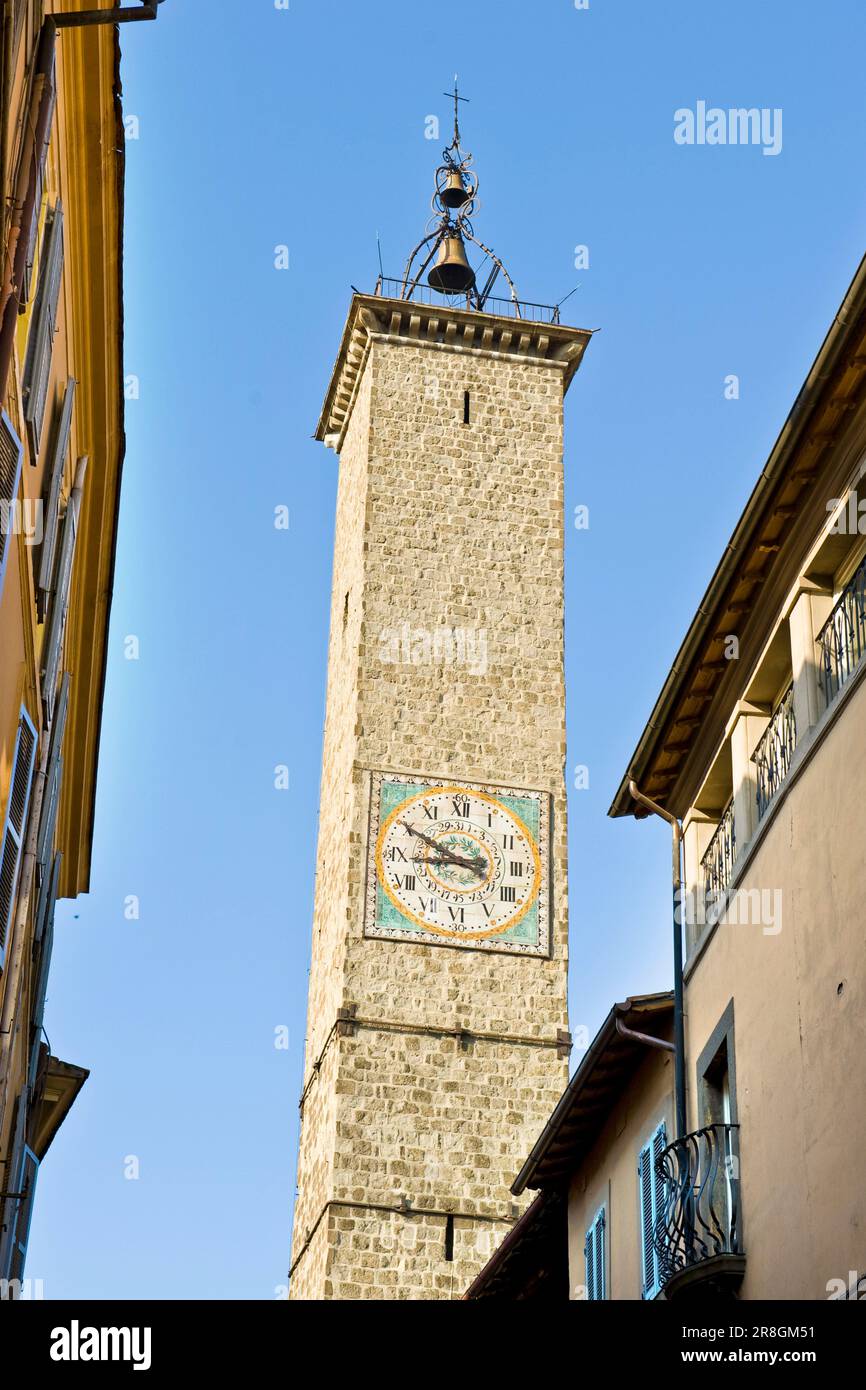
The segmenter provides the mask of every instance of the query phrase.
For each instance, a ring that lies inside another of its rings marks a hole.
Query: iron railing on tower
[[[515,299],[494,298],[489,296],[485,299],[481,312],[539,323],[558,324],[560,320],[559,306],[542,304]],[[480,312],[469,295],[459,294],[447,296],[429,286],[419,283],[414,286],[411,297],[412,301],[430,305],[445,304]],[[375,296],[397,299],[408,299],[405,282],[401,278],[380,276],[376,279]]]

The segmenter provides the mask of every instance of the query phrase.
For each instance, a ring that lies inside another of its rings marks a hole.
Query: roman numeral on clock
[[[510,867],[510,871],[511,877],[518,878],[523,876],[524,867],[522,862],[511,862]]]
[[[452,802],[454,809],[456,815],[463,818],[468,818],[470,813],[470,805],[468,801],[461,799],[456,799],[452,798]]]
[[[398,889],[403,889],[407,891],[414,891],[416,886],[416,877],[413,875],[406,875],[402,876],[394,874],[394,880]]]
[[[501,886],[500,893],[500,897],[503,902],[516,902],[516,889],[512,886],[506,886]]]
[[[438,820],[438,806],[436,805],[430,807],[423,803],[422,803],[421,808],[429,820]]]
[[[455,922],[459,922],[462,926],[465,920],[463,908],[454,908],[449,906],[448,910],[452,921]]]

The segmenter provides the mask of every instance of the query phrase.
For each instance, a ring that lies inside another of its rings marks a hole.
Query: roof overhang
[[[725,642],[733,635],[741,636],[779,566],[793,523],[828,472],[840,441],[866,397],[866,261],[864,257],[756,484],[682,644],[610,807],[610,816],[647,814],[632,799],[628,784],[633,779],[645,794],[671,808],[672,794],[688,762],[710,706],[735,663],[725,660]],[[820,506],[815,517],[827,514]]]
[[[43,1158],[89,1075],[89,1070],[61,1061],[50,1054],[44,1060],[40,1069],[38,1084],[38,1099],[31,1114],[29,1135],[31,1147],[39,1160]]]
[[[598,1032],[514,1182],[511,1191],[518,1196],[526,1189],[566,1183],[601,1130],[622,1090],[647,1054],[649,1044],[623,1031],[666,1042],[673,1015],[673,994],[668,992],[630,998],[614,1005]]]

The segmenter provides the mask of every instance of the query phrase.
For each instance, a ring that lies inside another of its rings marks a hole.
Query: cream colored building
[[[570,1297],[729,1297],[753,1300],[856,1298],[866,1285],[866,870],[860,817],[866,774],[866,261],[839,309],[690,627],[610,810],[614,816],[641,814],[632,787],[680,820],[683,832],[684,1021],[687,1133],[675,1135],[671,1054],[650,1044],[640,1069],[613,1094],[592,1145],[559,1155],[557,1174],[539,1151],[516,1182],[541,1188],[535,1223],[557,1194],[567,1210]],[[506,1279],[499,1259],[470,1296],[516,1297],[522,1285]],[[653,1134],[664,1140],[645,1191],[636,1200],[639,1156]]]

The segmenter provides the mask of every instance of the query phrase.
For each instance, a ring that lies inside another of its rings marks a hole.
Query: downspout
[[[639,791],[635,780],[629,780],[629,791],[635,801],[670,824],[672,831],[672,894],[673,916],[674,994],[675,1101],[677,1140],[687,1134],[683,977],[683,958],[681,920],[681,891],[682,885],[681,862],[682,829],[676,816]]]

